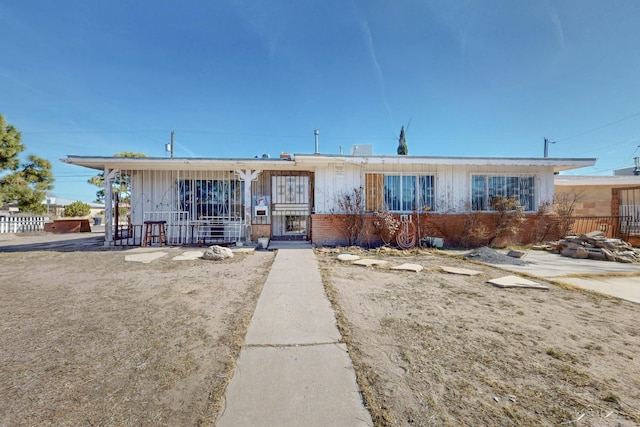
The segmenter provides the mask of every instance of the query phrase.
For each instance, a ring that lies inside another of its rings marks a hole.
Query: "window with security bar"
[[[532,211],[536,209],[535,202],[535,176],[501,175],[472,175],[471,179],[472,189],[471,187],[472,211],[487,211],[491,210],[490,203],[493,198],[498,197],[518,199],[521,206],[523,206],[525,211]]]
[[[367,211],[379,211],[384,209],[395,212],[430,211],[435,209],[435,179],[434,175],[399,175],[377,174],[366,174],[365,179],[365,184],[366,206]]]
[[[220,179],[185,179],[179,181],[179,205],[180,210],[189,212],[191,217],[195,219],[203,217],[242,218],[244,214],[243,203],[243,186],[241,182],[236,180]]]

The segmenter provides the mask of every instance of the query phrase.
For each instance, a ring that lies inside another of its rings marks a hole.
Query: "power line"
[[[630,115],[614,121],[586,131],[580,133],[566,138],[560,139],[558,142],[564,141],[582,136],[586,134],[600,130],[607,127],[621,122],[640,115],[640,112],[637,112]]]

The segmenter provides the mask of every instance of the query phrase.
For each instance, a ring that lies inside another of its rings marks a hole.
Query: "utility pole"
[[[544,141],[544,158],[547,158],[548,156],[548,145],[550,144],[554,144],[557,142],[549,141],[545,136]]]
[[[171,134],[170,157],[173,158],[174,156],[174,132],[172,129]]]

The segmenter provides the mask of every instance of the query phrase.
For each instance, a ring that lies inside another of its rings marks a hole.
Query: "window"
[[[180,192],[179,197],[180,210],[186,211],[190,212],[192,218],[196,219],[205,216],[217,216],[231,218],[238,218],[243,216],[242,202],[243,186],[241,182],[234,180],[197,180],[180,180],[179,187]]]
[[[434,208],[434,176],[430,175],[398,175],[366,174],[365,178],[366,192],[366,205],[367,211],[372,211],[386,209],[393,211],[397,211],[430,210]]]
[[[535,208],[535,180],[533,176],[484,175],[472,175],[472,210],[477,211],[483,211],[490,210],[489,203],[494,197],[517,198],[526,211],[533,211]]]

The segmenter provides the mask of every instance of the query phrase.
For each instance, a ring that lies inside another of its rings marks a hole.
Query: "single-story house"
[[[621,217],[628,226],[625,238],[635,246],[640,245],[640,176],[632,173],[620,174],[606,176],[594,176],[560,175],[556,176],[554,184],[557,198],[571,201],[574,205],[573,214],[577,217],[590,217],[596,219],[600,217]],[[633,168],[628,168],[630,173]]]
[[[360,189],[364,211],[371,214],[384,209],[397,214],[421,214],[438,215],[443,224],[445,218],[472,213],[490,213],[490,199],[496,196],[517,197],[527,214],[535,214],[541,204],[553,200],[555,173],[595,165],[594,158],[533,158],[443,157],[357,154],[348,155],[320,154],[283,154],[278,158],[165,158],[89,157],[69,155],[63,162],[102,171],[105,176],[105,195],[106,244],[113,244],[120,239],[133,239],[140,244],[143,222],[151,220],[166,220],[169,244],[187,244],[212,241],[245,242],[260,238],[309,240],[319,245],[344,244],[346,239],[336,218],[345,213],[340,201]],[[129,207],[128,212],[122,212],[121,201]]]
[[[64,213],[64,209],[68,206],[72,204],[78,200],[75,200],[57,197],[49,197],[49,196],[45,198],[44,204],[47,206],[47,213],[55,218],[62,217]],[[104,212],[105,207],[104,204],[95,202],[84,202],[90,207],[90,211],[89,216],[94,217],[101,216]]]

